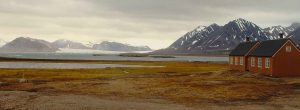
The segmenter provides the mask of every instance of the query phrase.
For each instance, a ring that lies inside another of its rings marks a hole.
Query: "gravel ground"
[[[139,99],[121,99],[116,97],[114,98],[107,98],[99,97],[91,95],[85,95],[63,94],[47,94],[37,93],[18,91],[0,91],[0,109],[3,110],[239,110],[243,109],[252,110],[300,110],[300,94],[290,95],[279,97],[274,98],[267,102],[240,102],[221,104],[202,104],[196,105],[192,107],[188,107],[183,105],[171,103],[163,100]]]

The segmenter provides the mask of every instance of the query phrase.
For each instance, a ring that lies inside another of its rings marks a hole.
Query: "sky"
[[[147,45],[154,49],[166,48],[176,40],[188,32],[200,25],[209,25],[213,23],[223,25],[235,19],[242,18],[253,22],[262,27],[279,25],[288,26],[293,22],[300,22],[299,4],[300,0],[0,0],[0,39],[8,41],[21,36],[47,40],[52,41],[59,39],[67,39],[85,43],[90,42],[113,41],[135,45]]]

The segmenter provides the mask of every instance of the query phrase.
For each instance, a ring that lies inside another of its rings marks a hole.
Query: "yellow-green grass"
[[[115,68],[93,69],[1,69],[0,74],[0,79],[4,80],[7,79],[12,79],[12,80],[24,77],[29,80],[56,80],[67,79],[80,80],[89,79],[106,78],[118,76],[123,76],[131,74],[152,74],[175,73],[195,73],[207,72],[222,71],[227,69],[227,65],[223,64],[196,63],[176,62],[125,62],[127,63],[122,62],[118,62],[118,64],[132,64],[136,65],[155,66],[164,66],[162,67],[150,67],[128,68]]]

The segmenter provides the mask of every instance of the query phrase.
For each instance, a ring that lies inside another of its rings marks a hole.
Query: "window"
[[[244,58],[242,57],[240,57],[240,65],[243,65],[244,61]]]
[[[261,68],[262,68],[262,58],[258,58],[258,67]]]
[[[230,64],[233,64],[234,60],[233,57],[230,57]]]
[[[254,67],[255,67],[255,57],[251,57],[251,66]]]
[[[270,68],[270,58],[266,58],[265,61],[265,66],[266,68]]]
[[[238,57],[235,57],[235,65],[238,65]]]
[[[291,52],[292,51],[291,46],[286,46],[286,52]]]

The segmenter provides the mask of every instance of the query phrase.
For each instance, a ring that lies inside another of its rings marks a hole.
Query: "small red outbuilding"
[[[247,61],[249,53],[255,49],[259,44],[259,42],[253,42],[247,41],[249,42],[244,42],[239,44],[229,55],[229,59],[230,67],[232,70],[245,71],[249,70],[248,69],[248,59]]]

